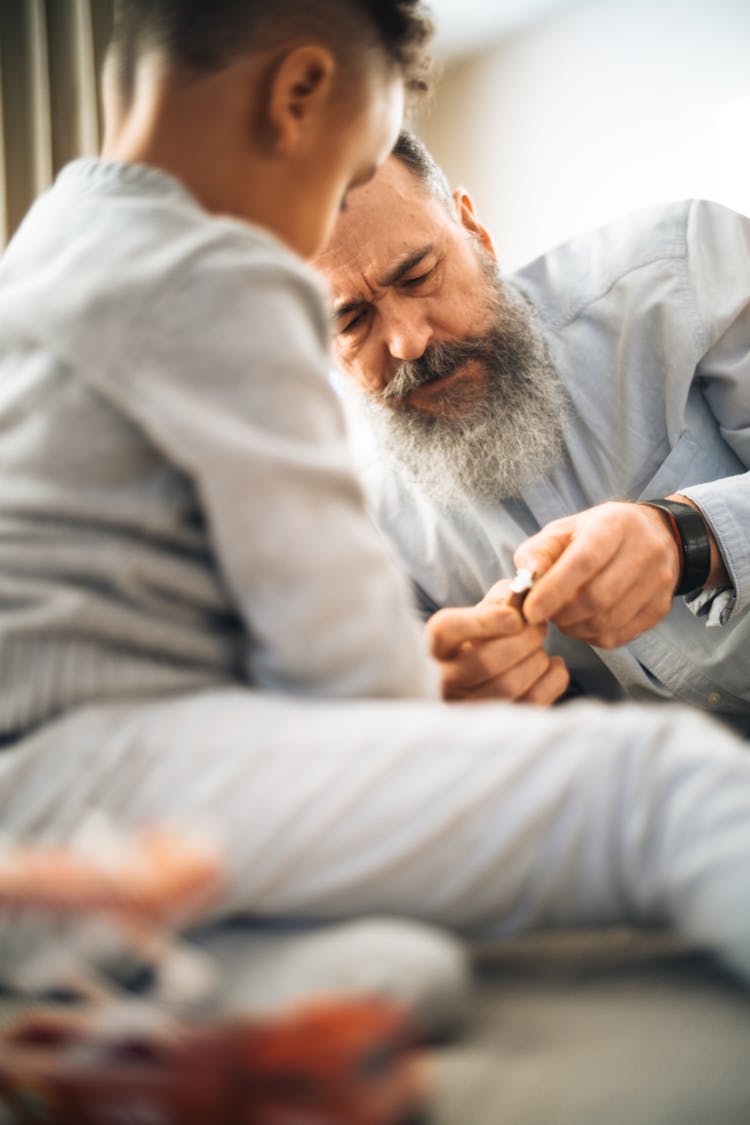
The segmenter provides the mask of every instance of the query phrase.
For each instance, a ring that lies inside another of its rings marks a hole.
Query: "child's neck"
[[[224,71],[185,83],[177,83],[156,67],[149,69],[142,66],[138,70],[129,104],[125,106],[115,90],[105,88],[105,131],[101,154],[103,158],[120,162],[147,164],[179,179],[207,211],[242,216],[247,212],[247,170],[252,154],[245,135],[244,142],[238,139],[238,123],[246,119],[246,103],[239,104],[239,85]],[[241,197],[235,190],[240,184],[242,188]]]

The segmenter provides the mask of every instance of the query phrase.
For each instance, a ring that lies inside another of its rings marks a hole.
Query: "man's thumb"
[[[545,574],[550,569],[570,543],[571,536],[569,529],[549,525],[520,544],[513,556],[515,567],[526,569],[537,575]]]

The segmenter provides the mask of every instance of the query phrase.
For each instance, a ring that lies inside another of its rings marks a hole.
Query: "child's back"
[[[174,175],[145,164],[91,159],[71,164],[27,217],[0,265],[0,576],[3,606],[0,622],[0,733],[18,734],[83,703],[169,694],[235,682],[314,695],[422,695],[429,681],[422,642],[402,585],[383,578],[382,548],[366,521],[348,468],[338,408],[327,385],[329,322],[320,284],[277,236],[248,223],[210,213]],[[141,147],[169,151],[171,145],[150,131]],[[315,197],[315,188],[298,183],[297,194]]]

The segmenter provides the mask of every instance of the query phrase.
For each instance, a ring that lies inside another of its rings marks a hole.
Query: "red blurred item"
[[[0,1092],[19,1125],[218,1125],[414,1125],[425,1120],[423,1087],[404,1018],[392,1005],[373,999],[317,1002],[275,1019],[250,1021],[232,1020],[189,1028],[148,1011],[140,1024],[118,1027],[111,1010],[103,1016],[50,1010],[24,1016],[0,1035]]]

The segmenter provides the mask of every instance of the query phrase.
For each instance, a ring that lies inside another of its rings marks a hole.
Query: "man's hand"
[[[568,684],[568,673],[562,658],[549,656],[542,647],[546,631],[546,625],[528,625],[517,611],[508,604],[510,581],[504,580],[493,586],[482,601],[474,606],[441,609],[427,622],[426,630],[432,653],[441,667],[443,696],[446,700],[459,701],[501,699],[547,705],[563,694]]]
[[[665,515],[656,509],[631,503],[608,502],[550,523],[520,546],[513,557],[518,567],[526,567],[542,575],[526,598],[523,615],[533,624],[552,620],[563,633],[608,650],[626,643],[657,624],[668,613],[680,574],[680,553]]]

